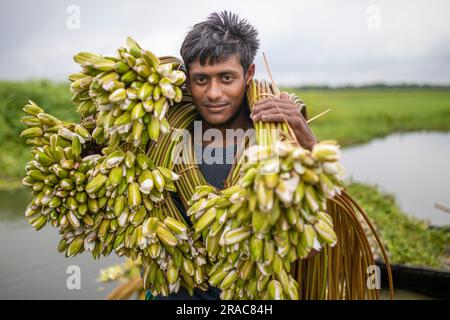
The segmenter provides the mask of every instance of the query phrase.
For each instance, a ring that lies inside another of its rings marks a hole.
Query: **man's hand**
[[[280,98],[274,97],[268,97],[256,103],[253,108],[251,115],[252,121],[277,122],[281,122],[286,121],[293,130],[299,143],[305,148],[310,149],[317,143],[317,140],[314,136],[302,114],[299,112],[295,103],[290,100],[288,93],[282,92]]]

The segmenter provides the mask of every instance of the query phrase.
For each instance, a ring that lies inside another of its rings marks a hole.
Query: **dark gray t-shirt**
[[[194,149],[197,163],[207,182],[219,189],[223,189],[225,181],[231,169],[237,147],[237,145],[232,145],[225,148],[204,146],[194,144]],[[205,292],[196,288],[193,296],[190,296],[188,292],[184,288],[180,288],[179,292],[175,294],[171,294],[167,297],[159,296],[154,298],[154,300],[220,300],[220,289],[210,286],[209,290]],[[187,216],[181,201],[181,200],[176,192],[173,197],[175,204],[182,214],[190,226],[192,226],[192,224]]]

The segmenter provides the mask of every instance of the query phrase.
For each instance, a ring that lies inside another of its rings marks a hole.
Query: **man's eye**
[[[197,77],[196,80],[197,83],[201,84],[205,82],[206,80],[206,78],[204,77]]]
[[[224,75],[223,78],[224,81],[227,82],[231,82],[233,78],[232,76],[228,75]]]

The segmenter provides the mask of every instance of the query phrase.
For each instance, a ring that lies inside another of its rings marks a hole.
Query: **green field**
[[[316,115],[329,108],[332,110],[321,118],[314,120],[311,124],[312,129],[317,136],[319,140],[334,139],[344,146],[367,142],[377,137],[381,137],[394,132],[428,130],[446,131],[450,130],[450,89],[422,89],[418,88],[380,89],[348,89],[326,90],[291,90],[300,96],[306,103],[309,117]]]

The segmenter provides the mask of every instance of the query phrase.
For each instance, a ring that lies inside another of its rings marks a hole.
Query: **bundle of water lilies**
[[[182,134],[192,129],[194,121],[200,118],[184,83],[186,76],[181,61],[173,57],[158,57],[128,37],[126,48],[119,48],[116,56],[104,56],[85,52],[75,55],[74,59],[82,68],[81,72],[69,76],[74,102],[80,115],[79,123],[67,122],[48,114],[32,100],[23,109],[26,114],[21,121],[28,127],[21,134],[30,146],[33,159],[27,165],[23,184],[31,189],[34,196],[25,214],[37,231],[49,223],[58,230],[62,237],[57,249],[72,257],[86,250],[95,258],[115,253],[141,263],[144,269],[142,286],[154,295],[169,295],[184,287],[191,293],[196,289],[207,290],[210,285],[221,288],[221,299],[361,299],[378,297],[378,291],[366,287],[366,269],[375,262],[359,219],[364,216],[367,225],[372,226],[364,212],[343,190],[343,170],[339,162],[339,147],[335,141],[322,141],[309,150],[302,148],[295,139],[287,122],[273,123],[256,122],[253,143],[246,141],[237,156],[223,190],[218,190],[207,183],[196,163],[191,140]],[[260,99],[281,94],[276,87],[267,82],[254,80],[247,88],[247,97],[250,108]],[[175,191],[179,196],[190,221],[186,221],[173,199]],[[297,97],[291,96],[301,109],[303,105]],[[312,250],[320,252],[312,258],[307,258]]]

